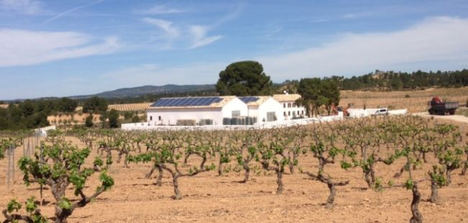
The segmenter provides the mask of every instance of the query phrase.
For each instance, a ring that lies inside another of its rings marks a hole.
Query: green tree
[[[268,95],[272,93],[273,85],[270,77],[265,74],[263,70],[263,66],[259,63],[255,61],[239,61],[231,64],[224,70],[219,73],[219,79],[216,85],[216,89],[219,94],[224,95],[234,95],[238,96],[257,95]]]
[[[74,112],[78,104],[76,101],[68,98],[63,97],[65,98],[61,98],[58,102],[58,110],[64,112]]]
[[[93,127],[94,123],[93,122],[93,116],[91,113],[85,120],[85,126],[89,128],[92,127]]]
[[[119,113],[114,109],[112,109],[109,113],[108,117],[109,121],[109,127],[112,128],[118,128],[119,126]]]
[[[301,97],[296,103],[303,105],[306,109],[309,115],[309,116],[313,116],[317,114],[318,114],[318,109],[323,103],[323,97],[320,96],[321,80],[318,78],[306,78],[300,80],[298,88],[298,92],[301,96]]]
[[[324,104],[326,108],[329,115],[330,115],[331,110],[332,106],[336,106],[339,104],[340,98],[340,90],[339,90],[337,81],[333,79],[323,79],[322,82],[321,95],[326,98],[324,100]]]
[[[327,110],[329,115],[333,105],[338,105],[340,100],[340,93],[336,79],[330,79],[310,78],[305,78],[300,80],[298,88],[298,92],[302,97],[296,103],[303,105],[307,110],[310,116],[319,115],[318,109],[324,105]]]
[[[84,102],[83,108],[83,112],[88,113],[101,113],[107,111],[108,105],[107,101],[104,99],[97,97],[93,97],[88,99]]]
[[[138,114],[134,114],[136,115],[134,117],[133,115],[132,122],[140,122],[140,118],[139,118]]]

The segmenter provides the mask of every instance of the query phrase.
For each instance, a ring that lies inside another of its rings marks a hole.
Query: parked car
[[[378,109],[377,109],[375,113],[372,115],[388,115],[388,109],[386,108],[380,108]]]

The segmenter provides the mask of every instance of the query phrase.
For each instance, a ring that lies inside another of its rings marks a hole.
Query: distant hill
[[[137,87],[116,89],[117,90],[107,91],[91,95],[74,96],[68,97],[74,99],[83,99],[95,96],[108,99],[123,98],[133,98],[142,96],[147,95],[157,95],[170,94],[185,93],[205,91],[211,91],[215,90],[215,85],[209,85],[211,84],[203,85],[172,85],[155,86],[149,85]]]

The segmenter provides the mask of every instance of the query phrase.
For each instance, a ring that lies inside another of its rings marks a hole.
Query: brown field
[[[464,105],[468,99],[468,87],[464,87],[462,88],[432,88],[424,90],[408,91],[395,91],[385,92],[363,91],[341,91],[341,98],[340,105],[344,107],[351,103],[353,108],[362,108],[365,104],[367,108],[386,107],[392,109],[402,109],[406,108],[410,112],[418,112],[427,111],[428,107],[428,101],[430,101],[433,96],[438,96],[449,101],[456,101]]]
[[[182,200],[176,201],[170,198],[173,194],[171,179],[165,172],[162,188],[154,185],[155,179],[145,179],[144,175],[150,170],[150,164],[130,164],[130,168],[123,168],[123,163],[114,163],[110,171],[115,181],[114,187],[87,206],[76,210],[69,219],[70,222],[373,222],[408,222],[410,215],[411,192],[402,188],[390,188],[380,192],[363,189],[366,185],[359,169],[343,170],[337,165],[327,166],[326,172],[339,179],[350,179],[350,185],[338,188],[335,207],[327,210],[322,204],[328,196],[328,189],[324,184],[311,180],[299,173],[284,176],[285,190],[282,195],[275,195],[276,186],[274,174],[266,174],[260,170],[246,185],[236,182],[243,178],[242,173],[231,172],[219,178],[214,172],[203,173],[195,177],[181,178],[180,182],[181,190],[184,196]],[[468,222],[468,176],[459,176],[460,170],[453,173],[453,181],[450,186],[440,189],[441,203],[436,205],[423,201],[420,206],[425,222]],[[16,198],[22,202],[30,196],[39,197],[38,185],[27,187],[23,184],[19,170],[17,168],[15,185],[8,192],[4,180],[0,180],[0,207],[5,207],[9,199]],[[400,163],[377,172],[381,176],[388,180],[404,164]],[[306,170],[315,169],[316,164],[311,157],[303,157],[299,165]],[[430,192],[430,184],[425,182],[420,185],[424,199],[428,199]],[[46,216],[52,216],[54,205],[50,203],[40,208]],[[0,179],[5,179],[7,160],[0,160]],[[49,190],[44,191],[45,201],[53,201]],[[93,176],[89,185],[97,185],[97,176]],[[468,124],[461,124],[465,136],[468,131]],[[17,148],[17,159],[22,153],[22,148]],[[91,192],[96,188],[89,186],[86,191]],[[419,170],[416,174],[421,175],[426,173]],[[93,151],[92,158],[96,155]],[[72,195],[71,189],[68,194]],[[79,143],[75,138],[74,142]]]
[[[108,106],[108,108],[109,110],[114,109],[118,111],[146,111],[147,107],[148,109],[152,103],[131,103],[129,104],[113,104]]]

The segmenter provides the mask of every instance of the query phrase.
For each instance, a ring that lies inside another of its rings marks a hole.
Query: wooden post
[[[44,162],[43,150],[44,148],[42,144],[40,146],[40,162],[42,166]],[[43,186],[44,185],[40,184],[40,195],[41,203],[40,201],[41,206],[44,205],[43,192]]]
[[[14,160],[14,152],[15,148],[14,145],[10,145],[7,151],[8,158],[7,177],[7,184],[8,192],[10,189],[12,184],[14,184],[14,174],[15,169]]]

